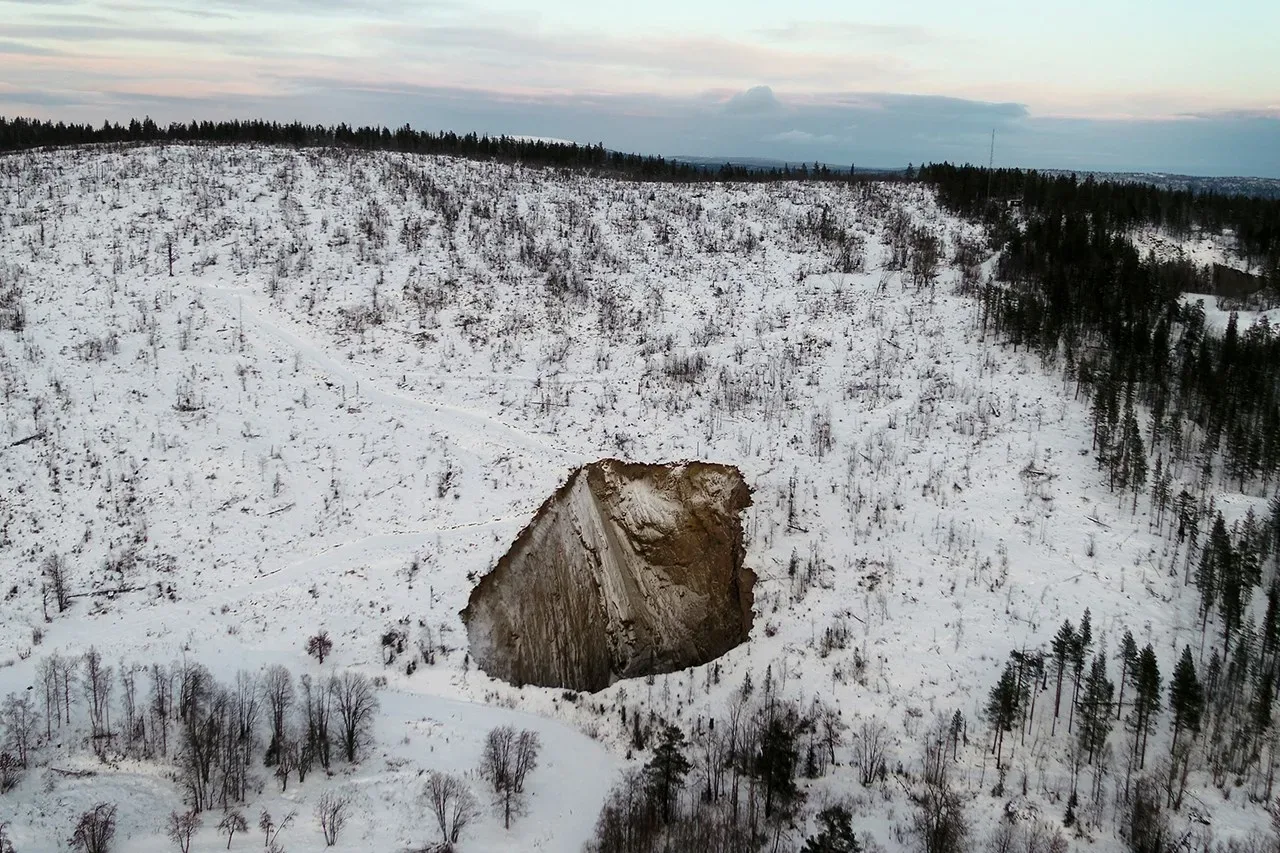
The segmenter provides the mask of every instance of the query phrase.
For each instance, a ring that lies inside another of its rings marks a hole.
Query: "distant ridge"
[[[736,167],[758,171],[812,169],[815,161],[799,161],[752,157],[731,156],[727,157],[672,155],[665,158],[671,162],[682,163],[708,169],[713,169],[727,164]],[[817,161],[819,167],[824,167],[834,174],[848,174],[853,167],[857,174],[878,175],[900,175],[906,172],[907,166],[864,166],[857,164],[839,164]]]
[[[1211,192],[1217,194],[1275,199],[1280,198],[1280,179],[1242,176],[1212,177],[1159,172],[1116,172],[1054,169],[1042,169],[1042,173],[1054,175],[1073,175],[1082,180],[1092,178],[1097,181],[1146,184],[1167,190],[1189,190],[1197,194]]]

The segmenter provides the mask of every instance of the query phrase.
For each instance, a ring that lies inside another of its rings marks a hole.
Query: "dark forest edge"
[[[935,185],[941,203],[959,214],[985,222],[996,259],[993,277],[973,288],[982,302],[982,329],[1008,344],[1035,349],[1047,365],[1059,367],[1093,403],[1094,443],[1100,466],[1110,470],[1112,488],[1137,490],[1147,484],[1144,442],[1157,461],[1152,486],[1159,491],[1170,467],[1198,466],[1205,487],[1216,477],[1243,490],[1252,486],[1266,492],[1280,475],[1280,340],[1264,315],[1249,328],[1239,328],[1236,310],[1273,308],[1280,304],[1280,201],[1173,192],[1138,185],[1101,183],[1006,170],[990,171],[944,164],[922,167],[920,178]],[[1234,233],[1238,254],[1257,271],[1252,292],[1228,294],[1215,284],[1213,271],[1186,258],[1163,260],[1139,254],[1129,236],[1134,227],[1153,225],[1179,237],[1198,231]],[[1182,293],[1218,294],[1220,307],[1233,311],[1224,335],[1207,330],[1203,309],[1180,301]],[[1135,407],[1141,405],[1149,412],[1144,429],[1137,428]]]
[[[833,169],[824,164],[769,167],[727,162],[721,165],[607,150],[602,144],[586,145],[520,137],[421,131],[406,124],[398,128],[308,125],[297,122],[284,124],[259,120],[158,124],[149,118],[131,120],[127,125],[105,122],[100,126],[0,116],[0,153],[44,148],[101,144],[178,143],[257,144],[302,147],[334,147],[451,156],[481,160],[494,160],[532,166],[575,169],[636,180],[683,182],[695,181],[850,180],[851,169]],[[885,172],[860,173],[859,179],[885,179]]]

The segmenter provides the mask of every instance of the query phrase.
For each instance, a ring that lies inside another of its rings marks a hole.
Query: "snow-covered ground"
[[[1180,296],[1180,303],[1188,306],[1198,304],[1204,312],[1206,330],[1221,335],[1227,330],[1232,313],[1236,314],[1238,332],[1243,333],[1253,325],[1263,320],[1273,328],[1280,319],[1280,308],[1263,311],[1238,310],[1234,311],[1218,307],[1219,303],[1218,297],[1211,294],[1185,293]]]
[[[1210,266],[1215,263],[1249,272],[1256,272],[1238,252],[1234,234],[1228,228],[1218,233],[1199,230],[1186,237],[1175,236],[1160,228],[1148,225],[1134,229],[1129,236],[1135,247],[1141,255],[1153,254],[1159,261],[1187,260],[1199,266]]]
[[[372,754],[279,795],[269,779],[253,808],[300,811],[285,846],[319,849],[310,803],[328,786],[349,785],[362,805],[337,850],[387,850],[431,839],[432,825],[417,797],[425,770],[473,771],[485,730],[502,721],[540,730],[544,746],[528,808],[508,833],[490,812],[464,837],[461,850],[578,850],[627,751],[620,708],[651,710],[685,725],[718,713],[747,675],[805,703],[819,696],[851,722],[878,717],[893,735],[890,766],[918,767],[921,735],[934,717],[960,710],[971,723],[959,774],[979,838],[1003,811],[980,709],[1010,650],[1046,645],[1059,624],[1092,608],[1096,635],[1113,660],[1122,631],[1156,644],[1164,672],[1199,631],[1194,588],[1184,587],[1180,557],[1148,527],[1145,498],[1111,495],[1091,456],[1087,406],[1034,356],[980,339],[976,303],[952,292],[960,274],[944,263],[935,286],[917,286],[886,266],[895,212],[934,231],[948,248],[976,232],[938,209],[926,187],[823,184],[651,185],[444,158],[251,148],[168,147],[24,154],[0,161],[0,288],[20,284],[27,329],[0,333],[0,696],[32,685],[40,658],[98,646],[112,663],[197,659],[224,677],[283,661],[297,673],[350,667],[387,678]],[[723,657],[716,685],[707,666],[570,700],[559,691],[505,686],[472,667],[458,615],[474,585],[573,466],[608,455],[642,460],[703,459],[740,466],[756,493],[747,517],[749,563],[759,576],[752,640]],[[180,796],[162,768],[103,765],[71,740],[37,750],[37,767],[0,804],[21,851],[56,849],[85,805],[100,798],[121,802],[123,850],[166,849],[159,827]],[[1060,819],[1069,785],[1066,734],[1048,735],[1048,721],[1013,752],[1009,784],[1049,818]],[[844,748],[834,773],[812,784],[811,798],[855,797],[858,825],[889,850],[901,849],[910,805],[898,784],[871,793],[857,784]],[[452,650],[412,674],[382,663],[379,635],[402,620],[435,631]],[[1260,822],[1265,814],[1196,780],[1191,790],[1220,838]],[[39,564],[52,552],[66,558],[76,598],[67,613],[43,619]],[[865,271],[838,274],[822,221],[865,243]],[[334,657],[321,669],[302,648],[319,627],[334,636]],[[1120,850],[1106,803],[1093,848]],[[851,632],[846,648],[819,649],[827,628]],[[193,850],[223,849],[208,820]],[[87,779],[57,771],[93,768]]]

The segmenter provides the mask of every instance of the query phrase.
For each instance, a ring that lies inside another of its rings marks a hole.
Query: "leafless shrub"
[[[22,779],[22,765],[16,757],[8,752],[0,752],[0,794],[5,794],[14,789]]]
[[[167,837],[174,842],[182,853],[189,853],[191,845],[192,836],[201,828],[202,820],[197,812],[192,811],[182,812],[173,811],[169,814],[166,829]]]
[[[100,337],[91,338],[77,345],[76,352],[83,361],[90,362],[104,362],[108,356],[115,355],[119,350],[119,342],[118,335],[114,332],[110,332]]]
[[[661,368],[662,374],[673,381],[690,384],[699,382],[706,370],[707,362],[705,355],[699,352],[691,354],[667,353]]]
[[[281,850],[278,839],[281,832],[290,825],[297,814],[296,810],[291,811],[276,824],[268,810],[263,809],[259,816],[258,827],[264,834],[264,846],[268,851]]]
[[[326,846],[334,846],[341,831],[347,821],[352,798],[349,794],[332,790],[326,790],[319,798],[315,808],[315,814],[324,835]]]
[[[111,842],[115,836],[117,807],[113,804],[99,803],[80,816],[74,828],[70,843],[73,849],[89,853],[109,853]]]
[[[204,404],[192,382],[188,380],[183,380],[178,383],[176,391],[176,398],[174,408],[177,412],[188,413],[199,411],[204,408]]]
[[[25,313],[21,298],[22,292],[18,285],[14,284],[0,289],[0,331],[21,332],[25,326]]]
[[[238,810],[233,810],[228,812],[224,815],[217,828],[219,833],[227,836],[227,849],[230,849],[231,843],[233,838],[236,833],[246,833],[248,830],[248,824],[242,812]]]

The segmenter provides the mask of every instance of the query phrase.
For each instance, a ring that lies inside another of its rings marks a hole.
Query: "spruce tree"
[[[1143,649],[1138,658],[1135,682],[1135,696],[1132,709],[1127,719],[1128,725],[1134,736],[1133,754],[1138,758],[1140,768],[1145,766],[1145,756],[1147,741],[1161,707],[1160,696],[1162,681],[1153,647],[1148,643]]]
[[[1280,581],[1273,579],[1267,593],[1267,605],[1261,629],[1261,646],[1260,655],[1263,668],[1274,675],[1278,648],[1280,648]]]
[[[1222,515],[1218,513],[1212,528],[1209,541],[1203,549],[1195,577],[1195,582],[1201,597],[1200,607],[1202,620],[1202,634],[1206,628],[1209,612],[1218,604],[1224,566],[1221,564],[1230,557],[1230,544]]]
[[[1092,764],[1094,757],[1105,743],[1113,725],[1110,714],[1114,685],[1106,676],[1106,662],[1104,654],[1100,653],[1093,658],[1081,697],[1080,724],[1078,735],[1080,747],[1087,752],[1087,763]]]
[[[1148,465],[1140,429],[1134,416],[1132,409],[1129,410],[1125,426],[1125,443],[1127,462],[1127,484],[1133,493],[1132,514],[1136,514],[1136,507],[1139,494],[1146,483],[1148,475]]]
[[[1200,724],[1205,700],[1202,686],[1198,680],[1190,647],[1184,645],[1184,651],[1175,669],[1170,684],[1170,709],[1173,715],[1173,738],[1171,746],[1171,754],[1176,750],[1179,736],[1184,728],[1196,733],[1200,731]]]
[[[1117,703],[1117,719],[1119,719],[1122,713],[1125,686],[1135,680],[1138,651],[1132,634],[1127,628],[1122,639],[1121,652],[1122,670],[1120,680],[1120,691]]]
[[[1013,661],[1008,661],[1000,679],[989,693],[986,711],[994,730],[994,737],[992,750],[997,756],[997,768],[1001,767],[1003,738],[1005,731],[1011,731],[1013,723],[1018,716],[1020,694],[1017,676]]]
[[[1082,617],[1071,652],[1071,657],[1073,673],[1073,689],[1071,709],[1069,714],[1068,731],[1071,732],[1076,704],[1078,700],[1084,667],[1092,642],[1091,619],[1090,609],[1086,608]]]
[[[1258,571],[1245,554],[1236,550],[1224,530],[1220,533],[1222,517],[1219,513],[1208,546],[1213,551],[1218,577],[1218,603],[1222,624],[1224,654],[1230,652],[1232,639],[1241,626],[1244,615],[1252,596],[1252,588],[1257,582]]]
[[[817,817],[820,828],[818,834],[807,839],[801,853],[860,853],[861,847],[854,835],[851,823],[852,816],[846,806],[834,805],[821,810]]]
[[[1056,731],[1056,720],[1059,715],[1063,680],[1071,653],[1076,643],[1076,637],[1074,628],[1069,620],[1064,621],[1051,643],[1052,658],[1055,669],[1056,681],[1054,714],[1055,722],[1052,729]]]
[[[798,760],[796,741],[799,726],[797,721],[788,715],[773,714],[765,724],[760,740],[760,747],[756,759],[757,774],[763,783],[765,794],[765,817],[771,817],[778,806],[788,809],[799,793],[795,781],[795,772]]]
[[[653,757],[644,767],[644,777],[648,794],[659,807],[664,823],[671,820],[673,804],[687,774],[692,766],[684,754],[686,742],[683,732],[675,725],[668,725],[664,728],[659,742],[655,748]]]

